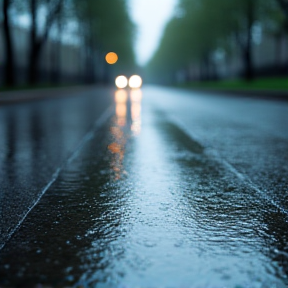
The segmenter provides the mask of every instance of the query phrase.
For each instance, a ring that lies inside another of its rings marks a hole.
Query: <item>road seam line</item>
[[[63,162],[56,170],[52,175],[52,178],[44,188],[34,203],[28,210],[14,228],[8,235],[7,238],[4,243],[0,246],[0,250],[2,250],[6,244],[11,238],[13,235],[20,227],[28,215],[39,202],[40,201],[42,197],[53,184],[56,181],[60,174],[67,165],[71,163],[79,154],[84,146],[95,136],[95,132],[112,116],[113,112],[113,106],[109,106],[94,123],[93,126],[90,131],[87,132],[75,149]]]
[[[255,191],[264,199],[269,202],[274,206],[282,213],[288,216],[288,212],[275,201],[270,197],[267,195],[260,189],[252,181],[248,176],[244,174],[239,171],[223,157],[222,158],[218,151],[210,146],[209,145],[208,151],[208,155],[213,157],[215,161],[221,163],[232,173],[241,181],[247,186],[254,190]],[[202,146],[207,148],[207,145],[203,145],[203,141],[201,141],[199,137],[193,134],[186,128],[184,123],[180,120],[174,116],[166,116],[170,121],[176,125],[183,131],[193,140],[195,140],[201,144]]]

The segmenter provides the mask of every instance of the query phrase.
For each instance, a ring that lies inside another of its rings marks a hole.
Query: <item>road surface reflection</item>
[[[115,179],[118,180],[121,178],[121,175],[126,173],[123,167],[123,163],[125,152],[125,147],[127,140],[128,135],[126,130],[130,128],[132,135],[136,136],[140,134],[141,128],[141,111],[142,91],[139,89],[133,89],[128,92],[127,90],[123,89],[118,89],[115,93],[115,110],[116,118],[114,121],[114,125],[110,128],[110,132],[112,137],[112,143],[108,145],[108,149],[113,155],[111,162],[111,168],[115,174]]]
[[[65,169],[29,215],[19,230],[1,252],[0,280],[9,287],[32,279],[38,283],[48,284],[55,283],[59,286],[88,287],[221,287],[287,288],[287,245],[288,233],[286,218],[266,199],[259,199],[259,195],[221,162],[210,155],[202,144],[190,136],[165,114],[156,109],[151,94],[149,103],[145,93],[142,101],[141,92],[121,90],[115,93],[115,117],[103,126]]]

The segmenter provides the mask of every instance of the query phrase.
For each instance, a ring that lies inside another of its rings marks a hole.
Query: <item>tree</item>
[[[28,81],[32,86],[37,82],[38,68],[41,52],[44,45],[48,38],[51,29],[53,25],[63,8],[64,0],[47,0],[43,1],[37,0],[29,0],[28,6],[28,10],[31,18],[30,39],[29,60],[29,77]],[[44,8],[46,12],[46,20],[43,26],[44,26],[43,31],[40,31],[39,14],[40,7]]]
[[[14,69],[14,45],[11,33],[11,29],[10,28],[11,26],[9,14],[12,2],[12,0],[3,0],[2,6],[3,18],[3,26],[5,57],[6,60],[5,65],[5,82],[7,86],[12,86],[15,84]]]
[[[220,49],[227,55],[238,53],[243,64],[243,77],[248,81],[253,79],[253,30],[256,25],[264,26],[272,19],[271,8],[275,4],[277,0],[267,0],[263,1],[257,0],[219,0],[216,2],[213,0],[179,0],[178,9],[169,23],[168,23],[157,51],[148,64],[148,67],[152,73],[166,66],[166,74],[171,74],[171,71],[177,69],[186,69],[185,67],[198,66],[202,72],[202,78],[205,79],[213,77],[213,59],[215,52]],[[288,0],[278,0],[283,2]]]
[[[280,73],[283,68],[282,55],[283,44],[282,42],[285,36],[288,32],[288,17],[282,12],[285,12],[281,8],[277,1],[273,0],[267,0],[268,4],[266,8],[263,12],[263,17],[267,20],[262,22],[263,29],[265,33],[272,36],[275,40],[276,47],[275,52],[275,63],[278,67]]]
[[[13,39],[11,33],[11,24],[13,21],[10,11],[15,12],[19,15],[29,15],[30,19],[30,24],[28,34],[28,68],[27,81],[32,85],[37,83],[39,72],[39,66],[41,59],[41,54],[46,44],[48,39],[54,42],[58,41],[57,49],[53,51],[54,54],[53,59],[59,63],[59,54],[62,32],[65,33],[65,28],[73,26],[75,41],[79,46],[79,53],[81,58],[85,50],[86,58],[86,76],[86,80],[90,82],[95,82],[95,67],[103,65],[97,71],[102,71],[104,67],[108,67],[108,64],[104,65],[104,55],[110,51],[115,51],[119,56],[119,61],[109,71],[115,73],[128,73],[135,69],[135,59],[133,49],[133,39],[135,28],[129,17],[126,0],[25,0],[2,0],[1,5],[2,5],[4,41],[5,46],[6,72],[5,71],[7,85],[13,85],[15,72],[14,67]],[[59,74],[50,70],[52,82],[58,82]],[[70,24],[65,27],[65,23]]]
[[[133,49],[134,26],[129,17],[127,10],[127,5],[125,0],[84,0],[74,0],[74,5],[75,15],[81,29],[81,39],[85,48],[87,65],[86,78],[89,82],[93,81],[93,68],[91,64],[95,62],[94,58],[98,55],[98,65],[102,65],[99,62],[104,61],[104,57],[105,53],[112,51],[116,52],[119,57],[117,64],[113,66],[114,73],[129,73],[135,66],[135,59]],[[112,71],[106,71],[108,74]],[[107,65],[103,66],[108,69]]]
[[[235,13],[232,12],[232,19],[229,19],[232,30],[231,31],[232,35],[234,36],[239,47],[241,51],[244,67],[244,78],[248,81],[253,80],[253,71],[252,48],[252,29],[254,24],[256,20],[256,14],[257,0],[239,0],[234,2],[237,9],[234,9]],[[231,10],[235,7],[231,6]]]
[[[212,56],[219,44],[219,40],[224,32],[221,23],[217,7],[209,0],[183,0],[179,1],[178,10],[175,15],[167,25],[157,51],[154,56],[148,64],[150,73],[158,74],[159,67],[162,66],[163,73],[162,74],[162,80],[165,74],[169,74],[168,79],[174,76],[177,70],[189,70],[192,64],[201,67],[202,74],[201,78],[206,79],[212,76]]]
[[[286,19],[288,19],[288,1],[286,0],[277,0],[277,1],[283,12],[286,16]]]

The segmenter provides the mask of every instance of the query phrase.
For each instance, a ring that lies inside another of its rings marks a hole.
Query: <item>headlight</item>
[[[118,76],[115,80],[115,83],[117,87],[117,88],[122,89],[126,87],[127,87],[128,83],[128,79],[125,76],[121,75],[122,76]]]
[[[130,77],[129,82],[129,87],[135,89],[140,88],[142,85],[142,78],[138,75],[134,75]]]

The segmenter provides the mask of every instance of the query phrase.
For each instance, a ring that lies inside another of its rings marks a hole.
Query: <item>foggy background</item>
[[[220,0],[216,2],[211,0],[189,0],[145,2],[141,1],[109,0],[25,0],[1,0],[0,57],[0,85],[4,87],[19,86],[51,85],[111,83],[118,74],[129,75],[140,72],[144,77],[145,83],[176,84],[196,81],[240,79],[251,80],[258,77],[280,77],[288,75],[288,5],[286,0]],[[105,54],[111,51],[117,52],[119,59],[117,64],[112,66],[105,63]]]

